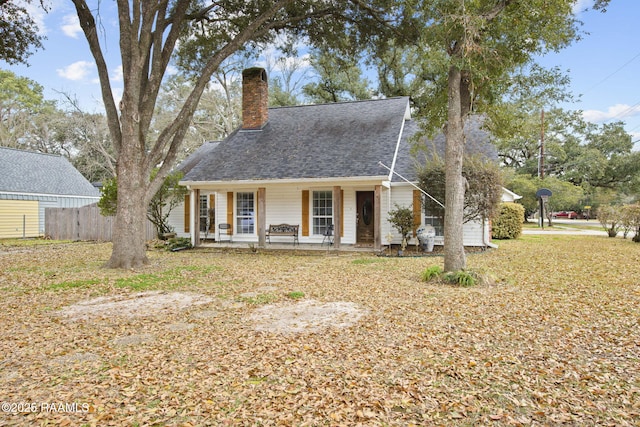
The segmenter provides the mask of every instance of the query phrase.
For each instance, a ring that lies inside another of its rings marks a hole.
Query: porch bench
[[[270,223],[266,236],[269,244],[271,244],[271,236],[288,236],[293,237],[293,241],[294,245],[299,243],[298,237],[299,225],[283,224],[271,225]]]

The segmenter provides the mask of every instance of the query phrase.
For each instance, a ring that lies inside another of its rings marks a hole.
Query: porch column
[[[374,191],[374,249],[378,251],[381,249],[381,223],[382,219],[381,210],[381,201],[382,185],[376,185]]]
[[[266,237],[266,188],[262,187],[258,188],[257,199],[258,197],[257,214],[258,240],[258,247],[265,247]]]
[[[334,248],[338,249],[340,248],[342,229],[342,207],[341,186],[334,186],[332,195],[333,201],[333,213],[334,235]]]
[[[200,245],[200,191],[199,189],[195,189],[191,191],[190,204],[191,204],[190,211],[190,219],[191,241],[192,245],[196,247]]]

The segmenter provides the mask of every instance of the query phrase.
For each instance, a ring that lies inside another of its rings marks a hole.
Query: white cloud
[[[77,15],[70,14],[66,15],[62,18],[62,24],[61,28],[64,34],[70,37],[77,39],[80,33],[82,35],[82,30],[78,20]]]
[[[57,74],[61,77],[69,80],[76,81],[82,80],[88,77],[91,71],[94,69],[95,65],[93,62],[85,61],[78,61],[62,69],[56,69]]]
[[[21,7],[24,7],[28,14],[36,24],[38,28],[38,34],[44,36],[50,31],[46,24],[46,21],[52,22],[51,21],[58,18],[52,18],[58,11],[67,7],[65,3],[66,0],[50,0],[43,2],[47,9],[46,12],[39,0],[38,1],[15,0],[16,4]]]
[[[36,24],[38,28],[38,35],[47,35],[48,30],[45,24],[45,19],[47,16],[47,14],[40,5],[40,2],[27,2],[23,0],[19,0],[15,2],[19,6],[24,7],[27,12],[32,19]]]
[[[122,82],[123,80],[123,70],[121,65],[112,70],[112,72],[111,81],[116,82]]]
[[[622,120],[631,117],[640,116],[640,105],[638,104],[631,106],[624,104],[616,104],[616,105],[609,107],[606,112],[597,110],[587,110],[583,112],[583,117],[588,121],[594,123],[599,123],[614,120]]]
[[[578,14],[593,6],[594,2],[594,0],[577,0],[573,6],[573,12],[574,14]]]
[[[616,105],[609,107],[606,112],[597,110],[587,110],[583,112],[583,116],[586,121],[594,123],[600,123],[612,120],[623,120],[623,119],[640,115],[640,105],[638,104],[631,106],[624,104],[616,104]]]

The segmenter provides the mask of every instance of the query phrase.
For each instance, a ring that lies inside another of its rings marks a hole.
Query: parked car
[[[558,218],[575,219],[579,216],[578,215],[577,213],[573,211],[561,211],[559,212],[554,212],[552,215],[553,219]]]

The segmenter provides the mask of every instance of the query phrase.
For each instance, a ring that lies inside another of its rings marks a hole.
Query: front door
[[[357,224],[356,229],[356,243],[363,245],[374,245],[374,226],[376,218],[374,216],[374,191],[358,191],[356,194],[357,207],[356,220]]]

